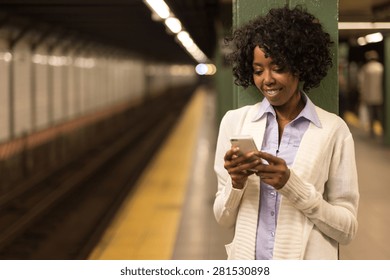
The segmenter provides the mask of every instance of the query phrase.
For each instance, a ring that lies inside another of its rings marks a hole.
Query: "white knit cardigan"
[[[345,122],[336,115],[315,107],[321,123],[321,128],[311,123],[303,137],[294,162],[290,169],[290,178],[284,187],[280,189],[281,198],[276,233],[273,259],[338,259],[338,244],[347,244],[353,239],[357,231],[357,212],[359,197],[358,185],[353,138]],[[231,179],[224,167],[224,156],[227,150],[231,148],[229,137],[235,135],[252,135],[258,147],[261,147],[266,124],[266,118],[253,121],[259,109],[260,103],[227,112],[221,122],[217,144],[214,168],[218,179],[218,188],[214,205],[214,214],[219,224],[228,227],[235,227],[235,233],[232,243],[226,245],[228,259],[254,259],[255,255],[256,234],[259,206],[260,184],[259,177],[255,175],[250,175],[243,190],[232,188]]]

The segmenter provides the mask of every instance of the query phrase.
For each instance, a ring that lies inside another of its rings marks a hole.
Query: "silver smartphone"
[[[238,135],[230,138],[230,143],[231,141],[232,146],[239,147],[240,151],[245,154],[252,151],[258,151],[258,150],[252,136],[246,135]]]

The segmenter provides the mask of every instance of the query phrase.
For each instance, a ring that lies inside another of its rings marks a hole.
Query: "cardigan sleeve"
[[[352,136],[349,132],[346,137],[335,141],[333,149],[328,151],[332,154],[330,158],[330,162],[328,167],[324,162],[318,164],[312,172],[317,172],[317,174],[324,172],[328,172],[326,181],[324,184],[323,193],[319,191],[317,186],[303,180],[292,169],[290,173],[290,178],[284,187],[278,191],[284,196],[298,209],[318,227],[318,229],[326,235],[342,244],[347,244],[355,237],[358,225],[357,218],[357,213],[359,197],[357,174],[355,159],[354,144]]]
[[[242,190],[233,188],[231,178],[224,166],[224,158],[225,154],[231,147],[229,139],[234,121],[231,120],[231,111],[228,111],[221,121],[217,142],[214,166],[214,169],[217,176],[218,186],[213,208],[215,217],[219,224],[226,227],[234,227],[241,200],[246,188],[247,183]]]

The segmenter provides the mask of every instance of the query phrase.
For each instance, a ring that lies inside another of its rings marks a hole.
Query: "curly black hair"
[[[290,70],[292,74],[298,75],[299,80],[303,82],[303,90],[307,91],[319,85],[321,80],[326,76],[328,70],[332,65],[332,59],[330,50],[330,46],[333,44],[328,33],[323,30],[322,26],[314,16],[306,11],[302,6],[297,6],[291,9],[286,6],[285,7],[271,9],[265,17],[258,17],[234,31],[230,38],[226,38],[226,42],[231,46],[232,52],[227,55],[227,59],[233,66],[233,73],[235,80],[235,84],[246,88],[251,85],[254,85],[252,68],[254,48],[258,46],[264,51],[267,57],[271,57],[276,64]]]

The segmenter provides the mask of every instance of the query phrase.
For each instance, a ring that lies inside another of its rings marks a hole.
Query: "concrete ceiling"
[[[339,0],[339,21],[346,22],[390,22],[390,0]],[[339,34],[341,38],[346,39],[350,37],[356,37],[367,34],[368,30],[340,30]],[[384,32],[388,32],[390,31],[382,30]]]
[[[339,7],[340,21],[390,21],[390,0],[339,0]]]
[[[75,37],[91,41],[95,41],[120,48],[126,51],[131,52],[152,60],[158,60],[176,63],[192,63],[196,62],[175,42],[175,38],[167,33],[163,24],[152,20],[151,13],[142,0],[0,0],[0,27],[8,25],[16,25],[23,30],[31,30],[35,28],[49,32],[61,34],[64,38],[69,37]],[[217,16],[218,8],[218,0],[166,0],[166,2],[181,21],[194,40],[207,56],[212,57],[216,39],[214,20]]]
[[[92,40],[120,48],[151,60],[158,60],[173,63],[196,63],[175,41],[173,36],[167,34],[163,23],[152,20],[150,12],[142,0],[0,0],[0,28],[7,25],[17,25],[27,31],[36,28],[58,33],[65,37],[74,37]],[[225,20],[224,24],[228,24],[231,17],[231,0],[165,0],[175,14],[179,19],[198,45],[208,57],[213,57],[216,41],[216,35],[215,24],[216,20]],[[390,21],[390,0],[339,0],[339,21]],[[355,32],[342,31],[339,36],[352,36]]]

